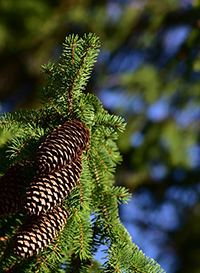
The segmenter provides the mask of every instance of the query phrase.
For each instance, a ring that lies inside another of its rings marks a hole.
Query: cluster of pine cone
[[[82,151],[87,149],[87,143],[89,140],[89,132],[85,126],[81,123],[76,121],[66,122],[53,131],[39,147],[36,154],[36,163],[38,168],[38,172],[31,183],[26,189],[26,193],[25,200],[21,201],[19,190],[19,185],[22,185],[22,178],[20,172],[21,165],[17,164],[11,167],[0,179],[0,215],[5,215],[8,213],[13,213],[23,205],[28,217],[16,236],[14,250],[16,254],[22,257],[27,257],[37,253],[50,243],[65,226],[69,213],[61,204],[61,203],[77,184],[80,178],[81,171],[82,167],[81,160]]]

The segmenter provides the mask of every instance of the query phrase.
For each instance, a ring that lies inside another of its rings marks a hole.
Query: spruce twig
[[[57,272],[61,270],[61,264],[66,266],[66,272],[128,272],[159,273],[163,272],[155,261],[149,260],[133,243],[128,233],[120,222],[118,211],[118,203],[126,203],[129,197],[128,191],[122,187],[114,187],[114,174],[116,165],[122,160],[116,144],[119,132],[123,132],[125,128],[124,119],[108,113],[103,107],[100,101],[93,95],[84,93],[86,85],[91,75],[98,53],[100,44],[99,39],[95,34],[89,34],[80,39],[77,35],[71,35],[67,37],[63,46],[63,52],[60,61],[57,65],[49,63],[42,67],[47,76],[47,85],[40,91],[41,102],[45,105],[39,110],[21,110],[11,113],[5,113],[0,118],[0,126],[5,131],[13,130],[13,140],[0,149],[8,151],[5,157],[0,155],[0,164],[10,167],[19,162],[29,159],[34,162],[29,166],[24,166],[25,185],[26,199],[20,212],[0,219],[0,242],[2,246],[0,260],[0,272],[27,273]],[[100,244],[107,244],[108,249],[105,255],[106,261],[102,266],[97,265],[94,256]],[[10,246],[15,242],[16,237],[18,245],[14,253]],[[19,229],[14,228],[16,221],[20,225]],[[29,230],[20,230],[25,226]],[[28,224],[23,225],[26,218]],[[28,204],[28,211],[24,205]],[[26,216],[26,213],[34,215]],[[23,255],[23,259],[17,255]],[[3,167],[2,172],[7,169]]]

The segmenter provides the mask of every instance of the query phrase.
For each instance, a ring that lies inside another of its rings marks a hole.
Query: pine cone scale
[[[53,171],[57,168],[58,169],[65,167],[72,162],[77,160],[78,157],[81,156],[83,150],[87,149],[87,143],[89,140],[89,132],[85,126],[79,122],[67,122],[62,125],[57,129],[54,130],[39,147],[37,152],[36,159],[40,172],[49,172]],[[62,158],[62,162],[58,159]]]
[[[68,168],[60,170],[56,172],[47,173],[43,173],[37,177],[30,185],[31,186],[27,189],[26,196],[26,200],[24,206],[26,211],[30,214],[34,213],[38,214],[47,210],[61,203],[63,199],[67,197],[71,193],[72,189],[76,186],[80,178],[81,169],[80,162],[80,157],[77,162],[73,162]]]
[[[55,207],[52,211],[42,214],[38,216],[36,215],[31,216],[28,220],[28,222],[22,225],[21,229],[16,237],[14,249],[16,254],[24,258],[25,257],[31,256],[36,253],[37,253],[50,243],[57,235],[59,231],[63,229],[66,223],[69,214],[65,208]]]

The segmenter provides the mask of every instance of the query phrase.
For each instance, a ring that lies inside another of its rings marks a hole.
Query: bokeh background
[[[85,33],[94,32],[100,37],[102,46],[93,74],[86,91],[96,94],[110,112],[125,117],[127,124],[126,132],[120,136],[118,143],[124,162],[117,168],[116,184],[127,186],[132,194],[132,198],[128,205],[119,206],[121,219],[131,235],[134,242],[149,256],[155,259],[169,273],[200,273],[200,126],[200,0],[76,0],[0,0],[0,112],[13,111],[22,108],[37,108],[41,106],[38,97],[39,90],[44,84],[44,75],[40,73],[42,64],[48,61],[57,62],[62,50],[62,44],[66,36],[73,33],[81,36]],[[5,140],[0,130],[0,144]]]

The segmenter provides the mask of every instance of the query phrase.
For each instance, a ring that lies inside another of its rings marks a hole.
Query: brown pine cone
[[[58,170],[64,167],[72,162],[77,160],[77,158],[81,156],[83,150],[87,150],[87,143],[90,139],[89,138],[89,132],[84,124],[76,121],[66,122],[58,128],[53,131],[39,147],[36,156],[36,160],[40,173],[45,172],[49,173],[53,171]]]
[[[81,170],[82,166],[81,165],[81,158],[79,157],[77,162],[72,162],[72,165],[67,165],[65,169],[62,169],[56,172],[39,174],[27,189],[26,194],[26,199],[24,203],[24,207],[28,214],[39,214],[57,205],[69,195],[74,187],[76,186],[80,178]]]
[[[51,211],[44,213],[40,215],[33,215],[28,218],[26,222],[22,226],[16,237],[14,248],[14,252],[19,256],[26,258],[38,252],[51,243],[52,240],[57,236],[59,231],[63,229],[67,221],[69,214],[65,208],[61,207],[55,207]]]

